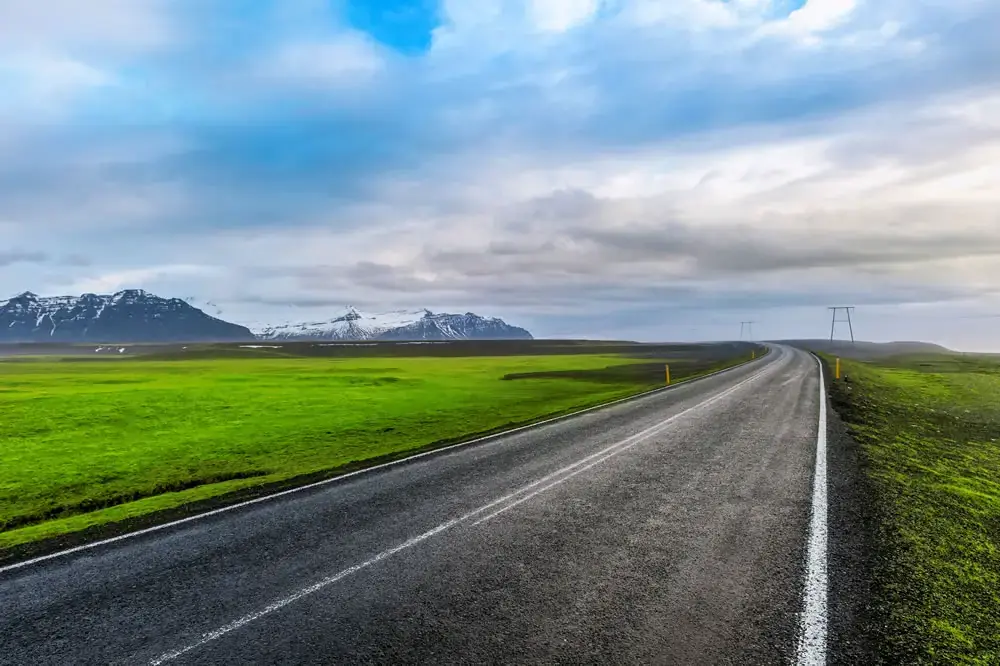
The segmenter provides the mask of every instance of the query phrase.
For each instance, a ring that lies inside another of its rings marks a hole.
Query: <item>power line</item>
[[[846,322],[849,327],[850,334],[852,345],[855,341],[851,316],[851,312],[856,308],[853,306],[833,306],[828,308],[828,309],[832,311],[832,318],[830,339],[831,343],[834,341],[836,326],[838,322],[842,323]],[[844,312],[846,315],[846,319],[838,319],[837,316],[838,312]]]

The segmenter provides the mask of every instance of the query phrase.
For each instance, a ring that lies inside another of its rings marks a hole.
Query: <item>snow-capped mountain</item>
[[[510,325],[498,318],[485,318],[473,313],[458,314],[436,313],[427,312],[422,318],[410,324],[383,333],[379,338],[385,340],[446,340],[469,339],[532,339],[532,335],[525,329]]]
[[[177,298],[165,299],[139,289],[130,289],[108,295],[86,294],[77,296],[40,297],[30,292],[25,292],[0,304],[0,342],[35,342],[48,341],[71,342],[127,342],[204,341],[249,340],[254,337],[248,328],[217,319]]]
[[[257,330],[257,337],[262,339],[279,340],[312,339],[355,340],[366,340],[376,338],[388,331],[414,323],[424,316],[427,311],[401,311],[377,314],[363,313],[352,307],[348,307],[344,313],[330,320],[292,323],[264,327]]]
[[[496,318],[485,318],[472,313],[460,314],[433,313],[427,310],[364,313],[352,307],[331,320],[255,327],[255,330],[208,315],[202,310],[179,298],[166,299],[139,289],[130,289],[108,295],[86,294],[79,296],[42,297],[27,291],[0,304],[0,343],[33,342],[169,342],[276,340],[333,340],[337,341],[376,340],[404,341],[482,339],[532,339],[531,333]]]
[[[344,313],[330,320],[283,324],[260,329],[257,333],[257,338],[269,340],[386,340],[403,341],[481,339],[532,339],[531,334],[524,329],[509,325],[499,318],[485,318],[472,313],[460,314],[433,313],[428,310],[364,313],[350,306]]]

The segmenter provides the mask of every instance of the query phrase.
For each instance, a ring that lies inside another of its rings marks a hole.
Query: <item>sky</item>
[[[747,319],[758,339],[828,336],[832,305],[853,305],[857,337],[872,340],[932,340],[958,349],[1000,351],[1000,2],[985,0],[92,0],[0,0],[0,298],[29,290],[46,296],[136,288],[190,300],[224,319],[251,324],[330,318],[348,304],[371,311],[424,308],[499,316],[540,336],[655,340],[734,339]]]

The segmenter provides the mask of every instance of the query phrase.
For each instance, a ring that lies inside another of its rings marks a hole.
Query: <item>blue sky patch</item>
[[[381,43],[405,54],[418,54],[427,51],[431,44],[433,31],[440,23],[440,9],[437,0],[347,0],[345,10],[347,22],[353,27],[365,32]]]

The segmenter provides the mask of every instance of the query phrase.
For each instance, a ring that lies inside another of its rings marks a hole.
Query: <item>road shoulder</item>
[[[875,572],[877,561],[877,510],[872,487],[865,472],[862,448],[850,434],[836,410],[828,403],[827,442],[829,507],[828,512],[829,648],[827,664],[881,664],[877,656],[878,612],[874,605]],[[829,390],[832,374],[824,361],[824,372]]]

